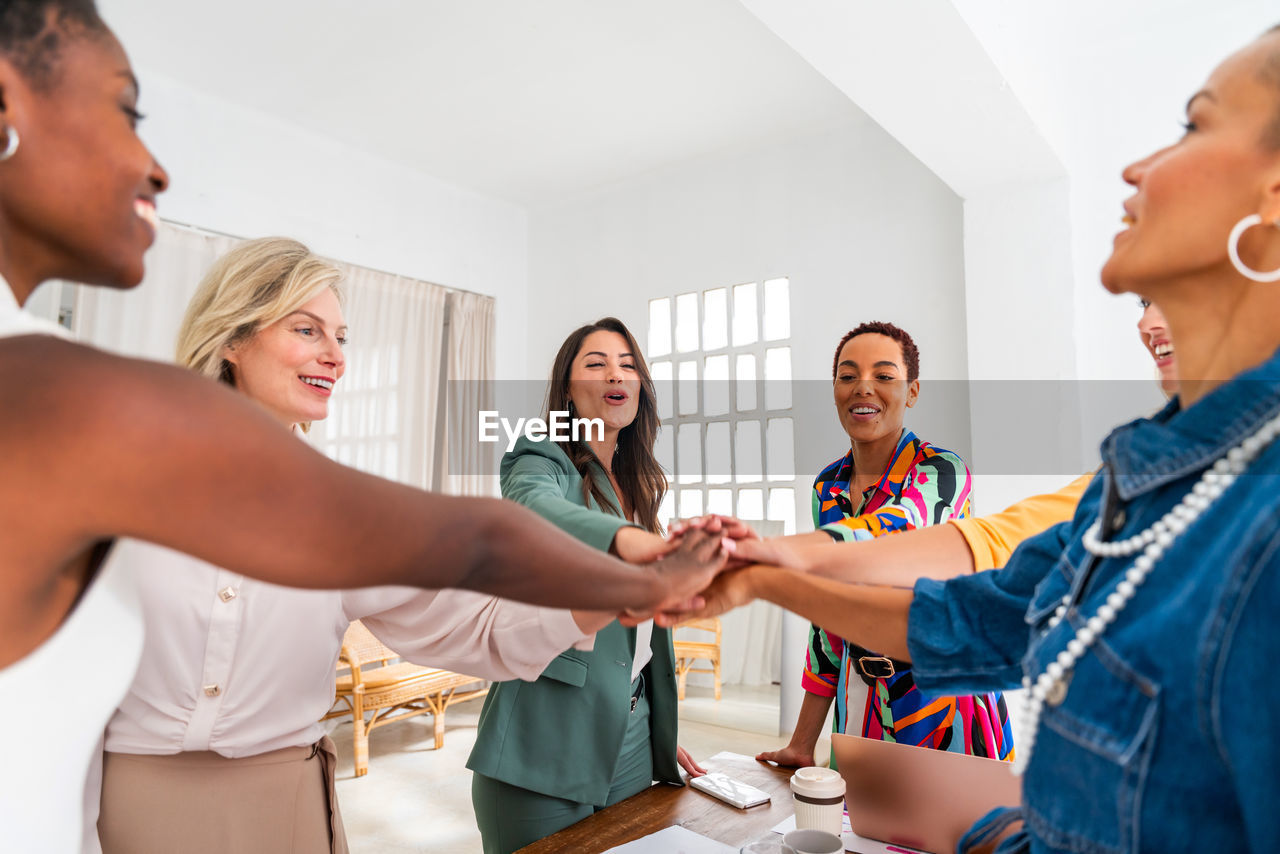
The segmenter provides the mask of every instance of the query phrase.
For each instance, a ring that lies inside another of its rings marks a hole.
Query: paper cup
[[[813,829],[799,829],[788,832],[783,838],[783,851],[787,854],[844,854],[845,848],[840,835]]]
[[[810,829],[823,831],[840,837],[843,824],[845,782],[838,772],[829,768],[807,767],[796,770],[790,781],[793,797],[797,829]]]

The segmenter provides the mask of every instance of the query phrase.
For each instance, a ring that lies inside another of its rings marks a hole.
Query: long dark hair
[[[568,409],[570,401],[569,382],[573,363],[588,336],[597,331],[610,331],[622,336],[633,356],[640,381],[640,391],[636,418],[620,431],[612,471],[624,499],[632,508],[641,527],[653,533],[660,533],[657,516],[660,503],[667,490],[667,479],[653,452],[660,422],[654,385],[646,363],[636,340],[624,323],[614,317],[607,317],[577,329],[566,338],[554,361],[543,411],[544,419],[549,420],[551,411]],[[570,439],[559,443],[582,477],[584,499],[593,499],[599,508],[621,516],[621,508],[615,506],[590,470],[592,465],[600,463],[587,442]]]

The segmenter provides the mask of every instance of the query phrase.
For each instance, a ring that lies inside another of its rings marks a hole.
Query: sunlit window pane
[[[784,522],[784,533],[788,535],[795,533],[796,514],[794,489],[788,488],[775,488],[769,490],[767,513],[767,519]]]
[[[723,415],[729,412],[729,356],[724,354],[707,357],[704,361],[703,382],[703,414],[709,416]]]
[[[738,354],[736,361],[735,377],[736,381],[736,404],[738,412],[754,410],[757,406],[756,379],[756,359],[754,355],[748,354]]]
[[[649,366],[651,376],[654,382],[659,419],[668,419],[672,417],[672,398],[673,394],[672,371],[672,364],[668,361],[654,362]]]
[[[706,509],[708,513],[727,515],[733,515],[732,490],[728,489],[709,489],[707,495],[707,502]]]
[[[679,363],[678,370],[678,397],[679,403],[678,410],[680,415],[695,414],[698,410],[697,363],[692,361]]]
[[[704,303],[703,334],[702,349],[709,351],[725,347],[728,343],[727,328],[727,288],[718,288],[704,292]]]
[[[688,519],[703,515],[703,493],[696,489],[681,489],[679,499],[679,518]]]
[[[789,282],[785,277],[766,281],[764,287],[763,327],[765,340],[776,340],[788,338],[790,334]]]
[[[790,409],[792,401],[791,378],[791,351],[789,347],[779,347],[766,350],[765,359],[765,393],[766,409]]]
[[[767,423],[766,444],[767,448],[768,480],[793,480],[795,476],[793,426],[791,418],[770,418]]]
[[[741,489],[738,493],[738,511],[736,515],[743,520],[764,520],[763,489]]]
[[[729,483],[732,478],[732,472],[728,422],[722,421],[707,423],[706,442],[706,478],[708,483]]]
[[[674,446],[672,439],[673,428],[667,425],[662,425],[659,430],[654,446],[654,456],[670,480],[675,471]]]
[[[651,358],[671,353],[671,307],[669,298],[649,300],[649,332],[647,352],[647,356]]]
[[[733,345],[738,346],[746,345],[757,342],[758,336],[757,284],[752,283],[733,286]]]
[[[701,483],[702,476],[701,425],[697,423],[687,423],[679,425],[678,440],[678,482],[682,484]]]
[[[675,339],[676,349],[680,352],[690,352],[698,349],[699,340],[698,329],[698,303],[697,294],[683,294],[676,297],[676,318]]]
[[[659,506],[658,513],[658,519],[659,523],[664,529],[668,528],[673,517],[675,504],[674,492],[668,491],[664,496]]]
[[[754,482],[762,480],[761,449],[761,440],[760,421],[739,421],[735,426],[734,440],[736,457],[735,464],[735,477],[738,482]]]

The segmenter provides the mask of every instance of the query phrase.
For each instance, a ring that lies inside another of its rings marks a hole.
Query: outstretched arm
[[[226,388],[173,367],[121,358],[52,339],[30,337],[0,343],[0,388],[8,412],[0,427],[0,443],[8,469],[0,490],[0,506],[24,521],[24,536],[4,538],[8,576],[44,570],[44,582],[95,541],[119,534],[156,542],[275,583],[322,588],[391,584],[468,588],[539,604],[615,611],[627,607],[650,610],[662,603],[692,597],[717,571],[715,536],[689,540],[662,561],[642,567],[628,565],[576,541],[523,508],[495,499],[446,497],[417,490],[340,466],[293,439],[253,404]]]
[[[849,582],[884,585],[904,585],[922,577],[945,579],[973,572],[975,568],[972,553],[960,531],[954,525],[944,524],[853,543],[837,543],[824,535],[817,541],[796,537],[740,541],[734,556],[745,561],[775,564],[814,575]]]
[[[911,660],[906,641],[908,616],[913,596],[911,589],[848,583],[774,566],[755,565],[724,573],[704,592],[705,606],[692,616],[714,616],[745,604],[757,598],[775,603],[848,640],[899,660]]]
[[[739,556],[748,561],[777,564],[831,578],[873,584],[907,584],[917,578],[947,579],[956,576],[1004,566],[1017,546],[1024,540],[1071,518],[1081,497],[1094,475],[1087,473],[1055,492],[1031,496],[996,514],[948,522],[889,537],[880,537],[848,549],[827,539],[814,539],[814,534],[739,543]]]

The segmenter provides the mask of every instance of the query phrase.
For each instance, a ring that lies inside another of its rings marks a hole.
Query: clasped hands
[[[654,612],[629,609],[618,616],[621,623],[631,627],[651,617],[658,626],[666,628],[689,619],[715,616],[749,603],[755,598],[746,568],[759,564],[799,568],[800,558],[779,540],[764,540],[746,523],[732,516],[711,514],[673,523],[665,541],[636,529],[624,529],[619,532],[618,553],[634,562],[648,563],[660,571],[671,583],[671,592]]]

